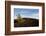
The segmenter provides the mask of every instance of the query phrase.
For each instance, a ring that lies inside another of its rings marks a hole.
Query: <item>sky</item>
[[[39,19],[39,9],[32,9],[20,8],[14,8],[14,19],[17,19],[17,15],[20,14],[22,18],[32,18]]]

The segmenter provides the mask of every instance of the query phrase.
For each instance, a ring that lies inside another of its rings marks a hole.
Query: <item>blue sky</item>
[[[39,19],[39,9],[32,9],[20,8],[14,8],[14,17],[16,20],[17,16],[16,15],[20,14],[22,18],[32,18]]]

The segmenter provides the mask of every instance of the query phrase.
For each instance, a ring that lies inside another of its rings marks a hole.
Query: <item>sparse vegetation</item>
[[[17,22],[18,20],[17,24],[23,24],[25,20],[22,18],[21,17],[19,13],[17,16]]]
[[[22,18],[20,14],[18,14],[17,17],[17,19],[14,19],[14,27],[26,27],[35,26],[39,26],[39,20],[38,19],[28,18]]]

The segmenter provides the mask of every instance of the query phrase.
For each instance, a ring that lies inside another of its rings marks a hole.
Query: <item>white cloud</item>
[[[33,14],[30,16],[21,15],[22,18],[32,18],[39,19],[39,14]],[[17,19],[17,16],[15,16],[14,19]]]
[[[17,19],[17,16],[15,16],[14,19]]]

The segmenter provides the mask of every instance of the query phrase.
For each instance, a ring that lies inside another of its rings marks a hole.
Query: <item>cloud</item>
[[[20,16],[23,18],[30,18],[39,19],[39,14],[37,13],[38,14],[33,14],[29,16],[23,15]],[[15,16],[14,19],[17,19],[17,16]]]

